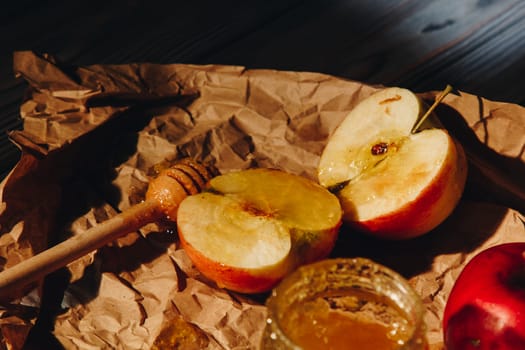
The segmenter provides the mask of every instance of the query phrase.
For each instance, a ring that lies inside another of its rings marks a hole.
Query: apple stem
[[[417,130],[423,123],[439,104],[453,89],[451,85],[447,85],[443,91],[435,98],[434,102],[426,112],[420,119],[413,128],[411,132],[411,133],[415,133]]]

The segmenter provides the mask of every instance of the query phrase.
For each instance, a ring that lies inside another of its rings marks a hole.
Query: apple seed
[[[380,155],[386,153],[388,150],[388,144],[384,142],[380,142],[380,143],[373,145],[371,149],[371,154],[374,155]]]

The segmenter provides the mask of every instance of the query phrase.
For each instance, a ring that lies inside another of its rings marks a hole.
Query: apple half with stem
[[[350,227],[375,236],[388,239],[408,239],[427,233],[447,218],[454,209],[463,193],[467,174],[467,162],[462,146],[454,140],[444,128],[428,127],[418,130],[422,123],[447,92],[440,95],[432,107],[424,115],[422,102],[414,93],[406,89],[394,87],[381,90],[364,99],[350,112],[330,137],[322,153],[318,167],[318,181],[339,197],[344,213],[344,220]]]
[[[258,168],[232,172],[212,178],[205,191],[188,197],[181,202],[177,215],[177,227],[182,247],[197,268],[203,275],[216,282],[218,286],[237,292],[252,294],[265,292],[271,289],[286,275],[300,265],[327,257],[333,249],[342,220],[342,210],[337,197],[315,182],[304,177],[273,169]]]

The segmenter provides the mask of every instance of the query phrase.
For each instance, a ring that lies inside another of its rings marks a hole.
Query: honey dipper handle
[[[72,237],[40,253],[0,272],[0,298],[12,295],[13,292],[18,291],[48,274],[66,265],[88,253],[97,249],[128,233],[135,231],[146,224],[159,220],[163,215],[156,201],[144,201],[132,207],[110,219],[99,224],[78,235]]]

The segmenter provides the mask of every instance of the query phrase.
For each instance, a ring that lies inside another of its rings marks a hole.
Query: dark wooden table
[[[104,63],[156,62],[161,63],[230,64],[256,68],[322,72],[368,83],[403,86],[417,91],[440,89],[449,83],[458,89],[495,100],[525,104],[525,0],[303,0],[145,1],[141,0],[43,1],[18,0],[1,5],[0,17],[0,177],[4,176],[18,160],[18,149],[6,138],[6,132],[21,127],[19,108],[26,86],[25,82],[14,77],[12,69],[12,52],[20,49],[53,54],[59,60],[75,65]]]

